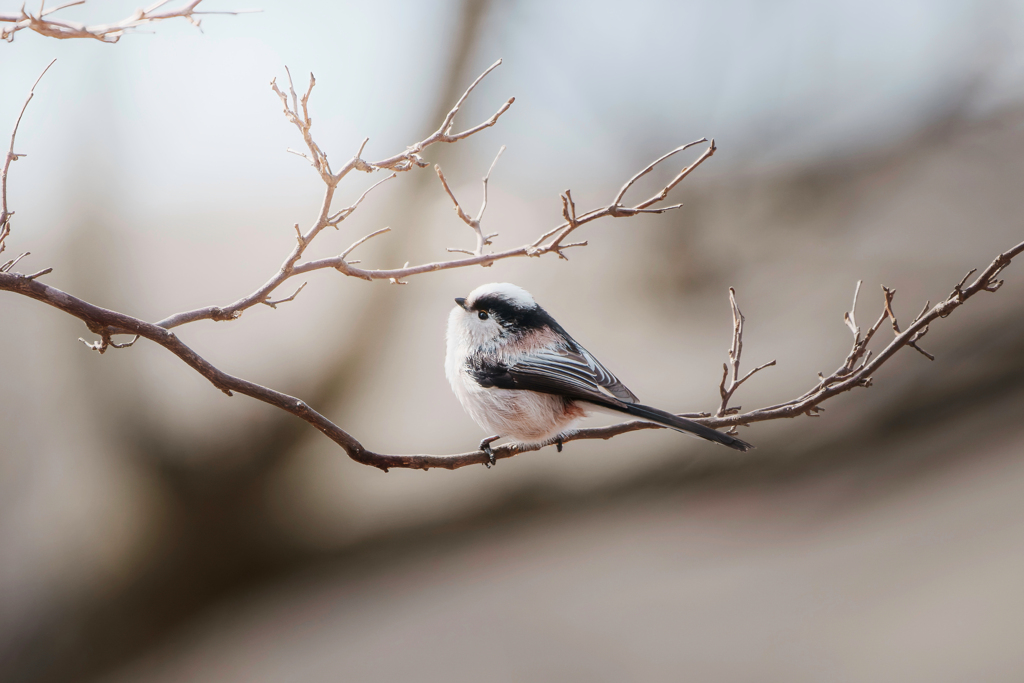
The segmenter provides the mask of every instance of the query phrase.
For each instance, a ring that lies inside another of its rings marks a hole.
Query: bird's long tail
[[[740,451],[748,451],[754,448],[752,445],[732,436],[662,410],[639,404],[630,404],[624,403],[616,406],[617,410],[657,423],[678,431],[692,434],[710,441],[722,444]]]

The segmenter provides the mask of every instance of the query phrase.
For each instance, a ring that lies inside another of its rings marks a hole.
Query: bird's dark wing
[[[557,395],[576,400],[586,401],[661,424],[667,427],[726,445],[740,451],[750,450],[753,446],[737,438],[679,416],[637,403],[635,396],[581,347],[573,343],[575,348],[561,345],[544,348],[508,363],[499,362],[482,354],[471,357],[467,363],[467,371],[482,387],[526,390]],[[612,394],[612,386],[617,390],[619,394]]]
[[[545,347],[535,352],[516,358],[514,362],[504,363],[489,360],[482,356],[475,356],[468,362],[468,371],[481,386],[511,389],[531,390],[543,393],[555,394],[604,405],[612,405],[637,402],[636,396],[581,346],[568,337],[566,343]]]

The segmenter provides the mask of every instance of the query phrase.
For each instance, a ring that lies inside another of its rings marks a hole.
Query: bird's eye
[[[487,311],[479,311],[478,314],[478,318],[481,320],[486,320],[490,317]]]

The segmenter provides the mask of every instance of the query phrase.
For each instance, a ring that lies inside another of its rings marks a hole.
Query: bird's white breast
[[[481,342],[463,322],[467,319],[462,308],[455,307],[450,314],[446,337],[446,350],[445,369],[447,379],[463,407],[474,421],[489,433],[496,434],[529,444],[550,442],[561,433],[571,429],[573,423],[585,415],[583,408],[558,396],[530,391],[482,387],[468,372],[466,364],[471,355],[482,349],[499,357],[508,365],[513,365],[521,351],[520,345],[499,351],[493,343]]]

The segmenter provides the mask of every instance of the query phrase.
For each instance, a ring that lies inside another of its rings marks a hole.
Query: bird
[[[555,443],[561,452],[563,439],[572,433],[575,424],[595,410],[625,413],[744,452],[754,447],[735,437],[665,411],[639,403],[638,397],[558,324],[525,289],[511,283],[491,283],[477,287],[468,296],[455,298],[456,306],[450,311],[446,333],[445,374],[456,396],[470,417],[483,429],[494,434],[482,440],[479,447],[488,457],[490,466],[496,463],[490,444],[503,436],[524,445],[547,445]]]

